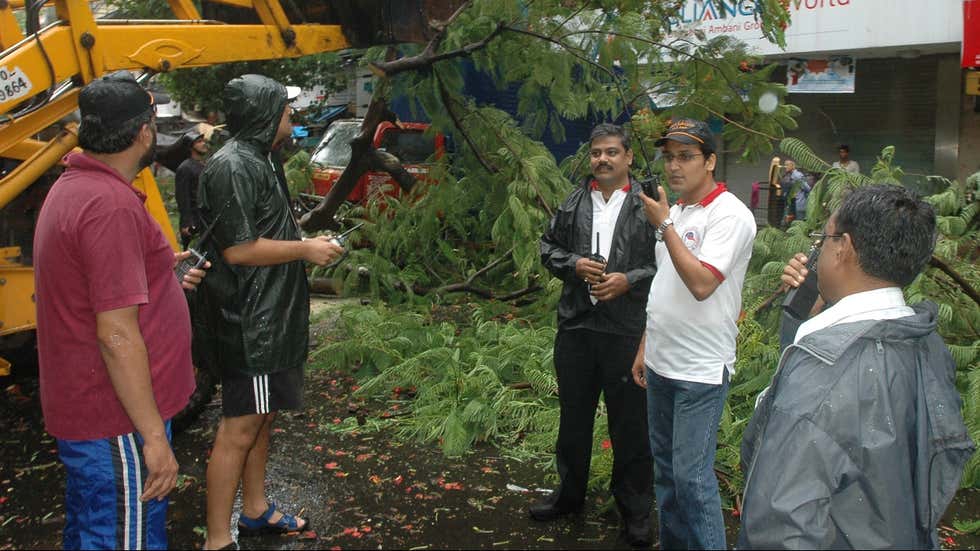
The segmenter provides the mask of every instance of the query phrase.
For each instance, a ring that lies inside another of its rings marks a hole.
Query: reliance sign
[[[760,55],[784,55],[796,53],[843,52],[864,49],[906,49],[915,45],[939,44],[956,49],[964,36],[960,14],[970,5],[980,4],[980,0],[967,0],[962,9],[960,1],[883,0],[782,0],[790,16],[790,24],[785,32],[786,48],[781,49],[764,38],[757,19],[758,3],[754,0],[685,0],[671,22],[673,35],[693,40],[692,31],[700,31],[709,39],[721,36],[728,36],[744,41]]]

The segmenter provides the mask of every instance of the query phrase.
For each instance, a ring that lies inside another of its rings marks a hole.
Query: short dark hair
[[[601,123],[596,126],[593,129],[590,136],[590,143],[599,138],[610,136],[619,138],[623,147],[627,151],[630,149],[628,132],[621,126],[609,123]]]
[[[860,267],[863,272],[878,279],[894,283],[903,287],[912,282],[930,260],[937,238],[936,216],[933,207],[918,195],[901,186],[877,184],[858,188],[849,193],[836,213],[836,232],[849,234],[856,250]]]
[[[117,125],[111,126],[106,126],[98,115],[83,115],[78,134],[78,143],[85,150],[97,153],[109,154],[121,152],[130,147],[135,141],[143,125],[151,124],[153,117],[152,110],[134,117]]]
[[[848,144],[841,144],[840,146],[839,144],[838,150],[844,150],[848,152],[850,152],[850,148]]]
[[[705,164],[711,155],[716,153],[713,142],[707,141],[702,144],[698,144],[700,150],[703,156]]]

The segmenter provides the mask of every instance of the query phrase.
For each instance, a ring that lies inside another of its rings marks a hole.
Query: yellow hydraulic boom
[[[60,122],[76,110],[78,93],[82,86],[106,73],[124,69],[152,73],[238,61],[288,58],[378,43],[420,41],[427,38],[429,21],[448,16],[461,1],[409,0],[322,0],[291,4],[291,15],[302,22],[293,23],[279,0],[210,0],[211,8],[235,12],[236,24],[203,18],[192,0],[167,0],[176,19],[150,21],[99,18],[86,0],[0,0],[0,158],[21,162],[11,172],[0,171],[0,207],[8,218],[35,211],[39,204],[11,213],[8,206],[78,144],[74,125]],[[0,243],[0,350],[3,337],[35,327],[32,270],[21,261],[19,243]],[[147,193],[147,207],[177,249],[176,239],[151,172],[142,171],[134,184]],[[30,16],[43,6],[55,8],[56,20],[42,28]],[[17,15],[26,15],[30,24],[22,28]],[[0,358],[0,376],[9,364]]]

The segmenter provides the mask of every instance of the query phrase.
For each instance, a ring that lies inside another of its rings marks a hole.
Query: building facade
[[[912,176],[934,174],[962,180],[980,168],[980,104],[975,96],[964,94],[965,70],[961,69],[961,45],[964,33],[964,0],[789,0],[791,23],[787,29],[785,50],[763,39],[754,15],[755,8],[753,0],[687,0],[675,23],[684,28],[700,28],[709,39],[723,34],[742,39],[769,62],[783,64],[787,70],[776,71],[791,89],[785,100],[800,107],[799,128],[787,134],[804,140],[823,160],[835,161],[839,144],[849,144],[852,157],[867,174],[884,146],[896,146],[896,163]],[[769,157],[752,164],[736,163],[740,152],[724,151],[717,177],[748,202],[753,182],[767,179]],[[829,65],[843,75],[833,83],[820,81]],[[804,72],[807,62],[818,71],[813,74]]]

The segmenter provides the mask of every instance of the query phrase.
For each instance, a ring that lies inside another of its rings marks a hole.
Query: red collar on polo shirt
[[[703,207],[707,206],[715,199],[724,192],[728,190],[724,183],[716,183],[715,189],[713,190],[701,200],[697,204]],[[685,204],[682,200],[678,200],[677,204],[684,206]]]
[[[599,191],[600,189],[597,180],[593,179],[590,183],[590,191]],[[628,184],[619,189],[625,192],[629,192],[631,188],[631,184]]]

